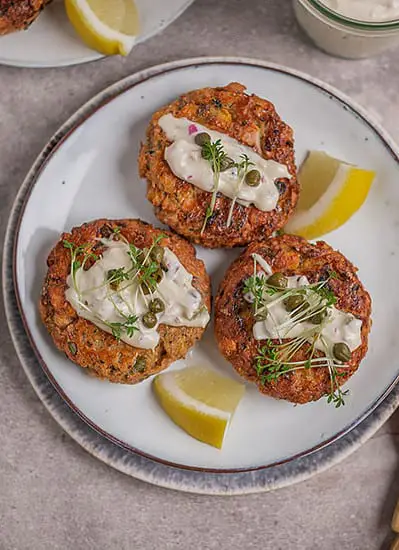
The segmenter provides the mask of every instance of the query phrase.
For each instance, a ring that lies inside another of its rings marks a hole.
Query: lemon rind
[[[162,387],[169,397],[183,406],[188,410],[192,410],[205,416],[217,418],[226,422],[229,423],[232,413],[215,408],[193,398],[184,392],[176,382],[173,372],[169,373],[165,373],[158,378],[157,379],[158,384]]]
[[[333,181],[327,190],[311,208],[303,212],[299,211],[294,216],[287,224],[283,230],[287,233],[293,233],[311,239],[330,232],[341,226],[358,211],[365,201],[367,197],[375,176],[373,171],[360,169],[348,164],[341,164],[337,171]],[[364,180],[364,185],[358,186],[355,200],[342,203],[342,198],[351,191],[352,187],[358,178],[361,172]]]
[[[80,26],[84,26],[94,36],[94,40],[108,42],[109,44],[114,43],[113,46],[117,46],[118,52],[124,55],[130,52],[136,41],[138,35],[128,35],[115,30],[104,23],[96,16],[95,12],[91,9],[86,0],[70,0],[66,4],[74,8],[76,12],[79,12],[81,17]],[[84,24],[82,20],[86,21]]]

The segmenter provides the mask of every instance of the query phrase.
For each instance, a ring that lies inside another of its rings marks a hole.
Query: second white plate
[[[100,59],[102,55],[88,48],[78,37],[68,20],[65,12],[63,0],[53,0],[28,30],[0,37],[0,64],[24,67],[40,68],[73,65]],[[143,42],[164,29],[178,17],[195,0],[135,0],[137,5],[140,17],[141,32],[137,39],[137,43]]]

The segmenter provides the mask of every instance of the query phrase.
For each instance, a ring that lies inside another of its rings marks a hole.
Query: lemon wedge
[[[105,55],[114,55],[116,54],[127,55],[133,47],[139,28],[137,8],[133,0],[65,0],[66,11],[70,21],[76,31],[85,43],[91,48]]]
[[[301,192],[296,212],[284,228],[284,232],[301,236],[307,239],[314,239],[332,231],[344,224],[363,204],[368,194],[375,176],[375,171],[362,169],[343,162],[319,151],[311,151],[299,171],[299,180],[301,187]]]
[[[155,377],[153,384],[155,393],[162,407],[171,419],[180,427],[193,437],[216,448],[221,449],[226,430],[237,406],[245,391],[245,386],[221,375],[212,369],[202,366],[192,366],[181,370],[163,373]]]

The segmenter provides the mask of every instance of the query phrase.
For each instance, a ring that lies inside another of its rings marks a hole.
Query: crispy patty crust
[[[0,0],[0,35],[3,35],[28,28],[31,23],[36,19],[42,10],[51,0]]]
[[[193,275],[193,285],[201,294],[205,305],[210,311],[211,299],[210,280],[202,261],[197,259],[194,247],[183,239],[167,231],[160,230],[140,220],[114,220],[100,219],[72,229],[71,233],[64,233],[47,258],[48,270],[42,291],[39,305],[41,317],[56,345],[70,359],[97,377],[119,383],[135,384],[163,370],[175,361],[184,357],[188,351],[202,335],[205,329],[194,327],[174,327],[161,324],[159,328],[160,338],[159,344],[152,350],[136,348],[118,340],[89,321],[79,316],[64,296],[67,286],[66,280],[70,272],[70,251],[63,246],[63,239],[67,240],[78,246],[88,243],[92,246],[86,250],[99,256],[105,247],[98,239],[111,237],[114,228],[121,227],[120,233],[131,243],[140,248],[151,246],[153,239],[161,234],[166,235],[159,244],[173,251],[187,271]],[[145,370],[141,362],[139,370],[135,368],[136,360],[140,357],[145,359]]]
[[[290,235],[283,235],[263,242],[253,243],[245,251],[229,268],[221,284],[215,304],[215,332],[220,351],[240,375],[248,380],[257,384],[260,391],[273,397],[299,403],[304,403],[317,400],[331,391],[329,374],[327,368],[315,368],[299,370],[280,377],[277,381],[263,383],[257,374],[254,365],[258,348],[267,342],[254,340],[253,333],[254,318],[249,305],[243,298],[243,285],[246,279],[252,275],[254,266],[252,254],[257,253],[267,261],[274,272],[280,272],[287,276],[298,275],[305,275],[311,283],[326,280],[332,271],[338,275],[327,283],[337,298],[336,308],[350,313],[362,320],[361,337],[361,344],[353,353],[347,369],[336,369],[344,374],[338,378],[341,386],[358,368],[367,351],[368,345],[368,336],[371,325],[371,299],[356,275],[357,269],[341,254],[322,241],[312,244],[302,238]],[[306,349],[302,349],[292,359],[293,361],[306,359]],[[322,352],[315,352],[321,356]]]
[[[210,248],[242,246],[252,241],[265,239],[285,224],[297,203],[299,188],[296,177],[293,132],[291,128],[281,120],[272,103],[255,95],[246,95],[244,85],[232,83],[225,87],[205,88],[187,93],[154,114],[147,130],[147,140],[142,146],[139,158],[140,176],[147,179],[147,197],[154,206],[156,216],[178,233],[194,242]],[[211,193],[202,190],[174,175],[164,158],[165,149],[170,143],[158,123],[159,118],[168,113],[176,117],[184,117],[207,127],[212,130],[219,131],[254,149],[263,158],[276,161],[287,166],[292,178],[279,179],[278,186],[281,195],[274,211],[264,212],[253,206],[246,207],[239,204],[235,205],[231,226],[226,226],[231,200],[219,193],[213,215],[208,221],[205,231],[201,234],[207,207],[211,199]]]

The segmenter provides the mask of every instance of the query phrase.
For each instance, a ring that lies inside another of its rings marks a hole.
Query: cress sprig
[[[89,308],[82,296],[76,277],[77,270],[84,268],[89,259],[98,260],[98,256],[90,251],[90,244],[88,243],[79,246],[67,240],[63,240],[64,247],[70,250],[71,258],[71,266],[70,270],[72,282],[80,307],[88,312],[98,321],[109,328],[115,338],[119,341],[124,333],[129,337],[133,336],[134,332],[138,330],[137,322],[138,318],[130,306],[123,298],[122,291],[129,287],[136,281],[140,289],[144,293],[143,286],[150,295],[154,292],[159,281],[156,277],[156,273],[160,271],[159,264],[152,259],[151,255],[155,247],[166,236],[161,234],[154,239],[150,248],[145,251],[136,247],[121,234],[120,227],[115,227],[112,232],[129,246],[128,254],[132,264],[130,268],[122,267],[112,269],[107,272],[103,283],[97,287],[90,288],[84,292],[90,292],[105,287],[110,289],[106,296],[123,320],[119,322],[110,322],[98,315]],[[124,302],[129,310],[128,315],[119,307],[114,299],[117,294],[120,301]]]
[[[137,319],[136,315],[127,315],[118,309],[124,320],[123,322],[115,323],[111,323],[99,316],[90,309],[82,298],[82,294],[77,283],[76,276],[78,269],[83,269],[90,258],[96,261],[99,259],[98,255],[88,251],[91,245],[87,243],[79,246],[65,239],[62,245],[69,250],[71,255],[71,266],[70,271],[72,280],[72,284],[77,295],[79,306],[90,313],[98,321],[109,328],[115,338],[120,339],[123,331],[131,337],[136,329],[138,330],[136,323]],[[109,271],[107,275],[107,284],[115,284],[120,279],[125,277],[124,268],[120,268],[112,271],[114,272],[111,276]]]
[[[150,293],[154,292],[159,282],[160,267],[159,263],[152,259],[152,254],[154,249],[165,236],[164,234],[160,234],[159,236],[155,237],[151,246],[146,252],[130,243],[129,244],[129,249],[128,253],[132,262],[132,269],[136,271],[136,273],[132,280],[137,278],[137,282],[141,288],[143,288]]]
[[[208,221],[213,213],[219,186],[220,176],[223,161],[227,156],[220,139],[213,142],[211,140],[207,141],[202,145],[201,156],[210,163],[213,174],[213,191],[211,201],[206,210],[206,213],[203,225],[201,230],[201,234],[203,233]]]
[[[280,377],[299,370],[306,370],[314,368],[327,368],[330,376],[330,390],[327,395],[327,403],[333,403],[337,409],[345,404],[344,397],[349,393],[348,390],[343,391],[339,385],[338,378],[343,376],[347,373],[337,370],[350,368],[347,365],[338,363],[334,359],[326,345],[325,351],[326,355],[321,357],[315,357],[315,343],[320,334],[316,329],[313,338],[313,343],[310,344],[309,351],[309,355],[306,360],[294,361],[293,356],[305,345],[309,345],[309,339],[302,336],[293,339],[283,343],[277,344],[272,340],[267,340],[265,345],[258,349],[258,354],[255,359],[255,368],[258,375],[263,383],[270,383],[278,380]]]
[[[204,142],[201,146],[201,156],[210,163],[214,176],[213,178],[214,182],[211,201],[206,210],[205,217],[201,231],[203,233],[209,220],[213,214],[220,181],[220,173],[229,168],[235,168],[237,171],[237,178],[238,182],[235,194],[231,202],[226,225],[228,228],[231,224],[234,207],[238,198],[239,192],[250,167],[255,165],[244,152],[240,156],[240,160],[236,162],[229,158],[224,150],[222,142],[220,139],[213,142],[210,140]]]
[[[273,286],[268,283],[268,277],[262,272],[257,271],[257,263],[254,258],[254,274],[245,280],[243,288],[243,293],[251,296],[253,301],[253,306],[255,315],[265,310],[270,302],[270,297],[274,297],[274,303],[286,300],[288,298],[299,293],[306,294],[310,297],[307,310],[302,306],[292,312],[292,321],[302,322],[317,314],[323,315],[330,307],[336,303],[336,298],[333,292],[328,286],[329,281],[337,277],[336,273],[331,271],[326,279],[322,281],[305,285],[303,287],[290,289],[283,289]]]
[[[124,322],[118,322],[106,323],[111,329],[113,336],[118,340],[120,340],[124,331],[128,337],[132,337],[134,334],[134,332],[138,330],[137,324],[138,317],[135,315],[131,315],[127,316],[123,315],[124,319]]]
[[[255,165],[249,158],[245,153],[240,155],[240,161],[235,163],[234,166],[237,170],[238,183],[235,194],[231,202],[228,216],[226,224],[228,228],[231,224],[234,208],[235,205],[238,198],[239,192],[243,183],[248,172],[250,167]]]
[[[340,376],[344,376],[345,372],[337,370],[348,368],[346,364],[337,361],[330,348],[324,340],[322,334],[323,329],[329,321],[329,314],[331,307],[337,302],[333,291],[327,286],[330,280],[337,277],[336,272],[330,272],[326,280],[291,289],[276,288],[269,284],[267,275],[256,270],[257,262],[254,258],[254,274],[245,281],[243,288],[243,293],[251,298],[255,319],[265,319],[270,313],[268,305],[282,301],[285,303],[290,297],[299,296],[298,306],[289,312],[288,320],[274,327],[278,336],[277,341],[268,338],[265,345],[258,349],[258,354],[255,358],[254,368],[263,383],[276,381],[282,376],[299,370],[315,368],[327,368],[330,376],[330,390],[327,396],[327,403],[333,403],[337,408],[344,405],[344,398],[348,392],[341,389],[338,380]],[[318,322],[312,326],[307,323],[299,335],[293,338],[289,338],[289,333],[300,324],[315,318],[318,315]],[[307,357],[303,360],[295,361],[295,354],[307,347]],[[322,341],[324,354],[322,357],[315,356],[317,341]]]
[[[124,281],[129,279],[129,272],[127,272],[125,267],[121,267],[119,268],[115,268],[108,271],[107,276],[107,281],[109,285],[112,289],[117,290],[120,284]]]

